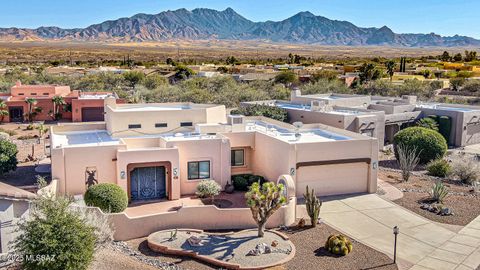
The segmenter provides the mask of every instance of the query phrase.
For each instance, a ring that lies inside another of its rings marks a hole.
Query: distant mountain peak
[[[470,37],[456,35],[452,37],[443,37],[434,33],[426,34],[396,34],[388,26],[364,28],[356,26],[348,21],[331,20],[322,16],[318,16],[308,11],[302,11],[285,20],[279,21],[254,22],[245,18],[229,7],[222,11],[205,8],[198,8],[190,11],[184,8],[166,11],[155,14],[148,14],[140,13],[128,18],[122,18],[103,22],[83,28],[71,29],[64,29],[57,27],[40,27],[36,29],[8,28],[0,28],[0,40],[44,40],[103,41],[107,42],[114,41],[159,41],[184,39],[193,40],[223,39],[228,40],[267,40],[275,42],[320,44],[329,45],[348,45],[352,46],[363,45],[416,46],[480,46],[480,41]]]

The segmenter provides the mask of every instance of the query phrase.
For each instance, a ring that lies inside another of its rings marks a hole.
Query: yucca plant
[[[433,200],[441,204],[448,194],[448,190],[446,186],[440,181],[437,181],[433,186],[431,191],[430,193],[432,200]]]
[[[306,188],[306,193],[303,194],[305,201],[306,209],[308,214],[310,218],[312,227],[316,227],[320,211],[320,209],[322,205],[322,201],[316,197],[314,190],[315,189],[311,189],[311,193],[309,190],[308,184]]]

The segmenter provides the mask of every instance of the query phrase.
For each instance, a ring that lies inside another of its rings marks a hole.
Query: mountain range
[[[0,41],[40,41],[53,40],[76,41],[121,42],[165,41],[182,39],[187,40],[254,40],[274,42],[328,45],[340,45],[357,46],[378,45],[415,47],[432,46],[450,47],[459,46],[480,46],[480,40],[469,37],[456,35],[448,37],[435,34],[401,34],[395,33],[386,26],[379,28],[372,27],[368,28],[357,26],[347,21],[333,20],[307,12],[301,12],[291,17],[281,21],[254,22],[245,18],[230,8],[220,11],[202,8],[192,10],[180,9],[172,11],[166,11],[156,14],[137,14],[131,17],[122,18],[91,25],[85,28],[65,29],[57,27],[40,27],[35,29],[17,28],[0,28]]]

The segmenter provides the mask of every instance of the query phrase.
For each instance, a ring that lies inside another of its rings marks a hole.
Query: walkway
[[[369,246],[393,257],[393,249],[394,237],[392,229],[395,225],[401,229],[398,237],[397,254],[400,269],[426,270],[435,269],[457,269],[461,270],[474,269],[480,264],[480,217],[461,230],[458,234],[449,230],[405,209],[374,194],[328,198],[322,205],[320,216],[325,223],[343,233]],[[304,205],[299,205],[297,209],[297,217],[308,217]]]

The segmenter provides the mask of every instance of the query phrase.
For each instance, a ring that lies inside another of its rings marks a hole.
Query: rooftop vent
[[[230,125],[239,125],[244,124],[244,118],[246,118],[242,115],[228,115],[227,123]]]

